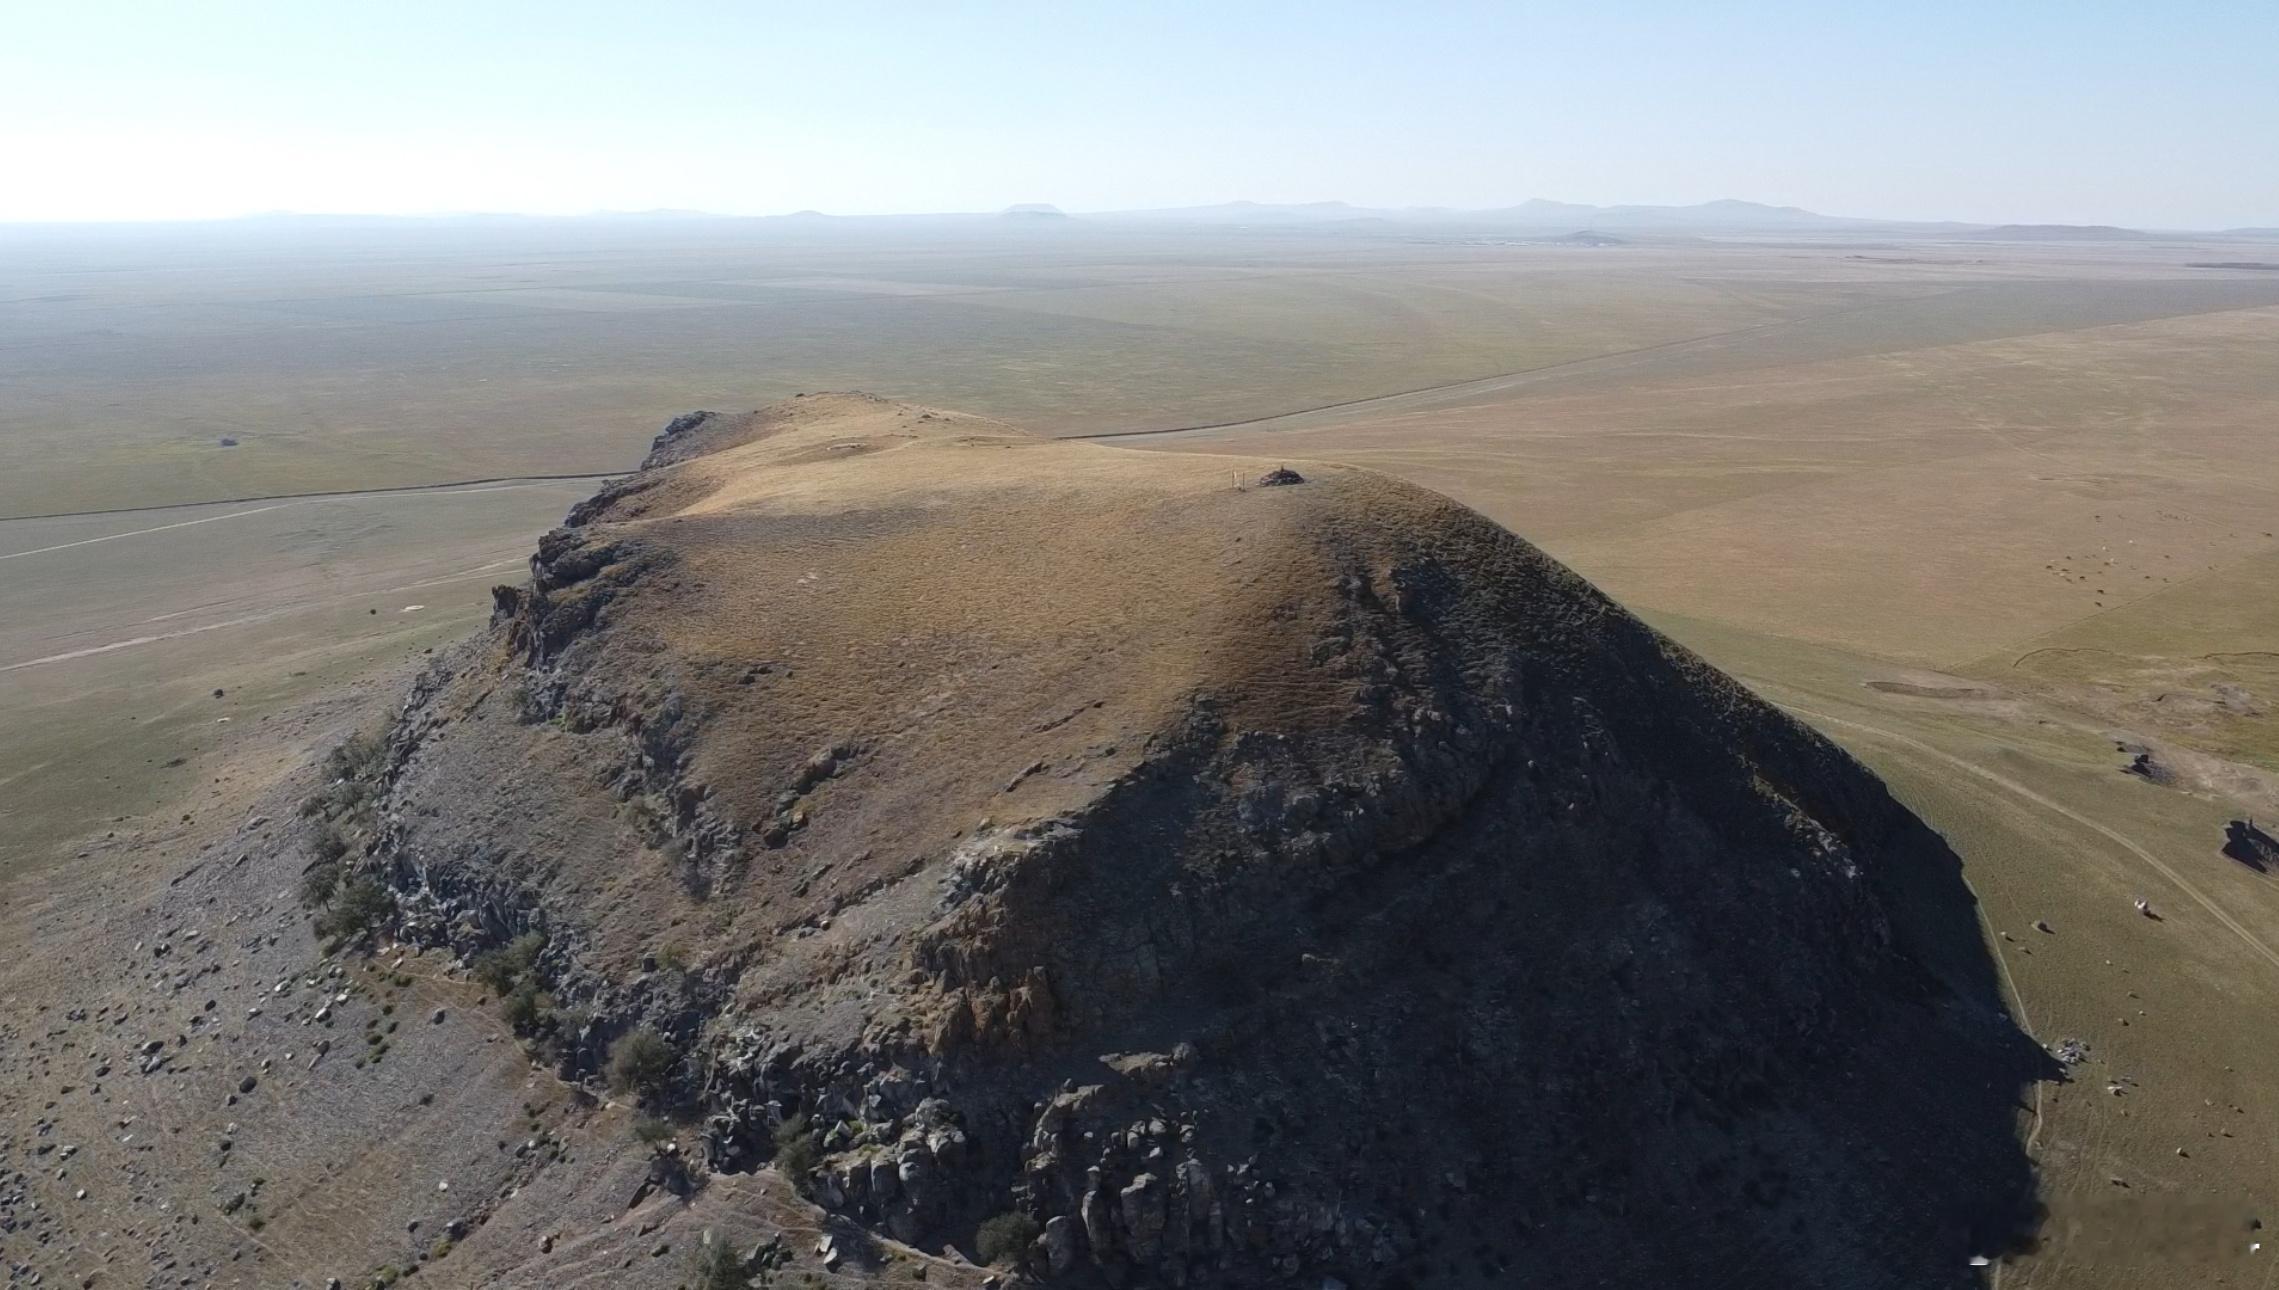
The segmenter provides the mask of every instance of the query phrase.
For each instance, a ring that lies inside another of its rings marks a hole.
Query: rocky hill
[[[519,945],[498,983],[524,1036],[574,1080],[616,1069],[657,1110],[699,1127],[712,1174],[782,1169],[823,1209],[908,1245],[987,1252],[1020,1277],[1083,1285],[1961,1285],[2030,1224],[2034,1187],[2012,1120],[2041,1055],[2005,1015],[1953,855],[1852,759],[1670,643],[1522,540],[1442,497],[1359,470],[1038,441],[996,422],[837,394],[673,422],[638,473],[607,486],[540,543],[527,585],[500,588],[491,628],[423,674],[375,760],[368,836],[351,863],[392,890],[401,935],[472,958]]]

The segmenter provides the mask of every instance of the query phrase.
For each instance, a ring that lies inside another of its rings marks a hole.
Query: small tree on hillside
[[[716,1239],[699,1247],[694,1257],[692,1271],[695,1290],[744,1290],[752,1284],[746,1262],[727,1241]]]
[[[330,941],[352,943],[366,939],[385,927],[396,911],[395,899],[386,886],[370,876],[358,876],[339,887],[330,907],[318,918],[315,929],[320,937]]]
[[[1041,1232],[1040,1227],[1032,1217],[1019,1211],[1007,1211],[984,1221],[977,1231],[976,1249],[983,1264],[995,1264],[1018,1260],[1026,1254]]]
[[[342,867],[337,860],[318,859],[312,862],[303,872],[300,884],[300,896],[303,902],[312,907],[321,906],[329,902],[338,888],[342,877]]]
[[[812,1127],[807,1115],[794,1115],[777,1126],[773,1134],[775,1150],[773,1162],[779,1174],[804,1195],[807,1191],[812,1173],[820,1157],[820,1136]]]
[[[517,986],[534,972],[538,958],[544,947],[545,939],[541,933],[529,932],[500,947],[485,952],[477,957],[472,965],[474,975],[502,998],[511,994]]]
[[[611,1089],[620,1092],[632,1092],[645,1099],[654,1098],[663,1092],[677,1063],[677,1054],[670,1043],[650,1029],[641,1028],[620,1037],[612,1047],[607,1064],[607,1073]]]

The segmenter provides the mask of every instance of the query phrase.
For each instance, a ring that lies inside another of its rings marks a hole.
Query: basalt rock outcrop
[[[1066,1286],[1507,1285],[1961,1285],[2032,1220],[2033,1182],[2012,1119],[2042,1056],[2005,1015],[1952,854],[1847,755],[1678,648],[1520,539],[1446,499],[1366,472],[1315,463],[1273,489],[1231,484],[1227,459],[1035,440],[996,423],[857,396],[817,396],[749,415],[677,418],[640,472],[606,487],[540,543],[528,584],[498,590],[493,624],[422,678],[394,730],[369,868],[393,883],[410,934],[472,954],[536,929],[551,995],[576,1020],[555,1054],[570,1076],[591,1075],[619,1034],[653,1029],[680,1055],[662,1103],[702,1126],[711,1170],[795,1162],[815,1203],[898,1241],[973,1250],[977,1229],[1024,1234],[1004,1259],[1018,1275]]]

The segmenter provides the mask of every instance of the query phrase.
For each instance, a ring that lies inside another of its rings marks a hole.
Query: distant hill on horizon
[[[1584,229],[1562,235],[1546,236],[1537,240],[1546,244],[1571,245],[1587,247],[1602,247],[1627,245],[1629,240],[1593,230]]]
[[[744,221],[837,223],[992,220],[998,222],[1082,220],[1210,224],[1364,225],[1415,224],[1495,226],[1570,233],[1580,230],[1790,230],[1906,227],[1967,229],[1963,223],[1919,223],[1824,215],[1801,208],[1724,198],[1691,205],[1590,205],[1537,198],[1508,207],[1470,210],[1446,207],[1377,208],[1337,200],[1291,203],[1240,200],[1208,205],[1074,213],[1048,202],[1017,203],[993,212],[953,211],[840,215],[811,208],[783,214],[743,215],[677,208],[631,211],[601,210],[570,216],[478,211],[402,215],[271,211],[207,220],[151,221],[169,224],[296,224],[305,226],[440,223],[499,223],[561,221]]]
[[[2093,241],[2144,240],[2154,235],[2140,230],[2106,225],[2042,224],[2005,224],[1967,234],[1974,239],[2029,241]]]
[[[1729,198],[1688,205],[1589,205],[1538,198],[1507,207],[1473,210],[1442,207],[1371,208],[1338,201],[1277,204],[1241,201],[1202,206],[1102,212],[1097,218],[1195,223],[1312,224],[1370,221],[1473,225],[1571,230],[1615,228],[1630,231],[1669,229],[1797,230],[1890,227],[1904,222],[1821,215],[1795,206],[1779,206]]]

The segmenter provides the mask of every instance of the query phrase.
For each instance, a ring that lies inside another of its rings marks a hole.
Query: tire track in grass
[[[310,504],[306,502],[280,502],[271,505],[136,530],[90,538],[12,553],[0,554],[0,561],[45,554],[128,538],[147,535],[270,512],[288,507]]]

